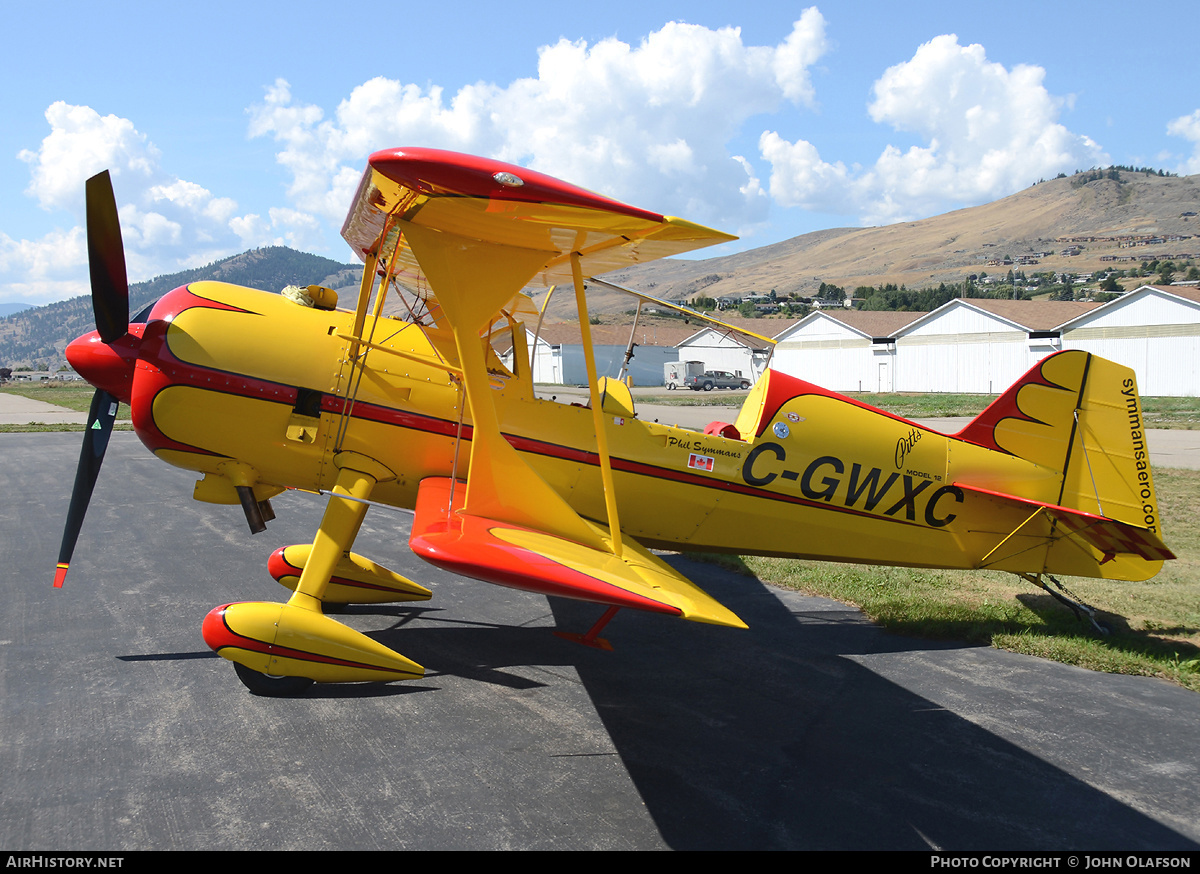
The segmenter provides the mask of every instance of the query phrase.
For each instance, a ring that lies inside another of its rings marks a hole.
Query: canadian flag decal
[[[690,453],[688,460],[688,467],[709,472],[713,471],[715,463],[715,458],[713,457]]]

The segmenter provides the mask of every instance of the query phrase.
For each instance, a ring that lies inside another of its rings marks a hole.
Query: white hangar
[[[1193,286],[1143,286],[1062,326],[1061,332],[1062,348],[1082,349],[1131,367],[1136,372],[1139,393],[1149,396],[1200,396],[1200,288]]]
[[[1038,361],[1061,348],[1060,326],[1102,305],[1096,303],[981,299],[955,299],[894,333],[896,361],[895,391],[999,394],[1018,379]]]
[[[616,377],[620,372],[630,340],[635,343],[634,356],[630,363],[629,373],[635,385],[662,385],[664,363],[679,360],[679,350],[676,346],[694,334],[694,330],[683,326],[641,325],[634,332],[629,325],[595,325],[591,329],[598,375]],[[536,338],[533,331],[526,330],[526,347],[536,349],[533,358],[533,379],[538,383],[586,385],[587,379],[579,323],[544,324]],[[512,367],[511,349],[502,356],[507,366]]]
[[[775,337],[776,345],[771,364],[773,368],[835,391],[892,392],[896,348],[892,334],[927,314],[916,312],[867,311],[828,309],[813,312]]]
[[[703,361],[706,370],[726,371],[756,381],[766,369],[771,355],[770,344],[750,335],[709,326],[703,328],[678,344],[678,361]],[[778,320],[729,318],[722,321],[740,330],[752,332],[760,337],[768,337],[782,326],[791,323]]]
[[[1040,359],[1060,349],[1081,348],[1134,368],[1143,395],[1172,396],[1200,394],[1200,289],[1194,286],[1143,286],[1109,303],[956,299],[930,313],[840,312],[824,311],[810,315],[779,335],[772,367],[837,391],[877,391],[1001,393]]]

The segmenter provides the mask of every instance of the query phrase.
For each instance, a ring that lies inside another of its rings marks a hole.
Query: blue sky
[[[539,169],[642,207],[698,221],[743,236],[721,252],[760,246],[821,228],[910,220],[996,199],[1061,172],[1111,164],[1150,165],[1183,174],[1200,173],[1200,90],[1179,41],[1200,23],[1195,3],[884,3],[862,0],[823,5],[710,2],[431,4],[346,5],[304,2],[56,3],[52,22],[41,7],[4,0],[5,44],[0,69],[0,302],[41,303],[87,293],[82,190],[85,177],[112,168],[132,281],[195,266],[259,245],[285,244],[345,261],[352,260],[337,231],[369,152],[399,145],[423,145],[486,154]]]

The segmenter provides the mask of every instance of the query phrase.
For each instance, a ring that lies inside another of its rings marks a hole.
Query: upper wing
[[[736,237],[677,218],[668,217],[624,204],[531,170],[498,161],[434,149],[402,148],[373,153],[341,232],[360,258],[377,246],[379,253],[390,256],[390,270],[403,284],[418,293],[429,292],[428,278],[419,259],[403,239],[404,229],[391,218],[512,249],[539,251],[545,256],[530,276],[546,285],[571,281],[570,253],[580,252],[585,277],[732,240]]]

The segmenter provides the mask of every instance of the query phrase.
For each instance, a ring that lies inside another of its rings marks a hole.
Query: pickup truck
[[[723,371],[706,371],[701,374],[687,376],[684,381],[684,385],[694,391],[704,390],[709,391],[714,388],[737,389],[749,389],[751,384],[746,378]]]

